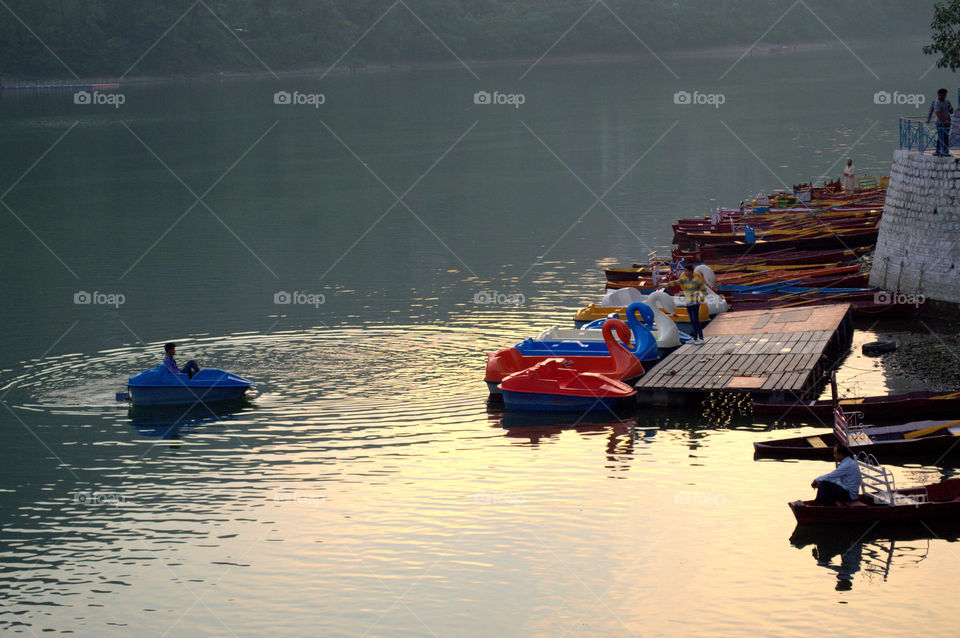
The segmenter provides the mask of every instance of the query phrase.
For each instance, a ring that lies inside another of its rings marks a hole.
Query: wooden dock
[[[727,312],[717,316],[704,329],[705,343],[699,346],[687,344],[680,347],[661,361],[637,382],[637,400],[640,405],[678,405],[702,399],[704,395],[715,392],[739,392],[774,400],[808,399],[821,388],[831,364],[850,347],[853,330],[849,303],[808,307]]]

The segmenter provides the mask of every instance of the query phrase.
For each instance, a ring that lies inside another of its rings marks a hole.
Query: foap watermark
[[[325,295],[321,293],[309,293],[298,291],[290,292],[281,290],[273,294],[273,303],[279,305],[308,305],[316,308],[325,303]]]
[[[473,100],[475,105],[509,105],[519,109],[526,101],[525,95],[521,93],[513,93],[509,94],[496,91],[490,92],[482,90],[474,93]]]
[[[96,491],[92,492],[86,491],[78,491],[73,494],[73,499],[74,503],[82,505],[121,505],[126,503],[127,501],[123,494],[112,492],[102,492]]]
[[[473,494],[473,503],[480,505],[519,505],[525,502],[524,495],[516,494],[483,493]]]
[[[714,106],[714,108],[718,108],[727,101],[724,94],[720,93],[702,93],[698,91],[690,92],[682,90],[676,92],[673,96],[673,103],[679,105],[705,105]]]
[[[91,91],[81,90],[73,93],[73,103],[79,105],[105,105],[112,106],[117,109],[125,103],[126,99],[124,93],[104,93],[97,90]]]
[[[512,305],[517,306],[525,304],[525,296],[519,293],[509,294],[499,293],[496,291],[489,291],[483,290],[474,294],[473,298],[474,304],[491,305]]]
[[[911,106],[918,108],[925,103],[926,99],[925,95],[921,93],[902,93],[898,91],[890,92],[881,90],[874,93],[873,100],[876,105],[888,105]]]
[[[325,495],[307,494],[296,492],[286,492],[282,491],[274,493],[274,501],[278,503],[294,503],[300,505],[304,505],[312,507],[319,507],[326,499]]]
[[[302,93],[298,91],[289,92],[281,90],[276,92],[273,97],[274,104],[279,105],[300,105],[311,106],[317,109],[326,102],[326,98],[324,94],[320,93]]]
[[[722,494],[718,494],[694,492],[681,491],[674,494],[674,503],[680,505],[689,505],[718,507],[724,504],[727,498]]]
[[[108,305],[117,308],[125,303],[125,295],[118,293],[107,293],[96,291],[92,293],[85,291],[76,291],[73,296],[73,303],[77,305]]]
[[[894,292],[881,290],[875,293],[874,298],[874,303],[885,305],[911,305],[918,307],[924,304],[927,298],[922,294],[904,293],[897,291]]]

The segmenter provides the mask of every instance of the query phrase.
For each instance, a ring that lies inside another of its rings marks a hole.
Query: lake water
[[[645,260],[649,251],[669,254],[672,220],[812,178],[836,177],[849,154],[862,174],[887,174],[897,139],[897,115],[926,115],[926,107],[874,104],[875,91],[929,94],[951,76],[928,70],[930,59],[882,42],[852,47],[747,56],[722,77],[739,54],[595,62],[502,66],[433,70],[124,86],[122,106],[75,104],[71,93],[1,96],[0,233],[3,241],[0,466],[0,629],[7,634],[146,635],[352,635],[385,636],[730,635],[870,632],[875,635],[955,632],[941,594],[955,586],[960,549],[943,539],[819,538],[817,552],[790,544],[794,523],[786,502],[810,495],[809,481],[831,467],[819,462],[754,462],[751,443],[773,434],[722,400],[693,411],[585,419],[510,415],[486,403],[483,355],[554,324],[571,325],[574,310],[603,296],[603,266]],[[133,411],[113,398],[129,376],[158,363],[168,340],[178,341],[178,357],[241,373],[257,382],[247,405],[167,413]],[[908,382],[854,354],[841,372],[841,385],[861,393],[907,388]],[[904,482],[935,481],[954,470],[910,466],[894,470]],[[477,91],[523,95],[523,105],[473,103]],[[273,103],[277,91],[324,96],[323,105]],[[722,93],[722,105],[674,103],[678,90],[696,100]],[[855,344],[875,339],[875,326],[864,325]]]

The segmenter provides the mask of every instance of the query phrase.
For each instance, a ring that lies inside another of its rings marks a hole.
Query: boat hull
[[[500,386],[505,408],[515,410],[556,411],[574,410],[584,412],[610,409],[637,395],[632,386],[602,374],[578,371],[571,366],[569,360],[561,358],[551,358],[522,371],[510,375],[501,382]]]
[[[207,403],[229,401],[235,401],[243,397],[249,387],[222,387],[212,386],[144,387],[128,386],[128,392],[131,402],[136,405],[187,405],[197,403]]]
[[[940,483],[913,490],[898,490],[898,494],[909,495],[913,493],[919,494],[926,491],[930,500],[915,504],[890,505],[869,503],[868,497],[861,496],[853,505],[836,506],[815,505],[813,501],[796,501],[788,504],[799,525],[882,523],[960,519],[960,479],[951,479]]]
[[[581,397],[535,393],[507,391],[502,391],[504,405],[507,409],[541,411],[568,411],[587,412],[609,410],[616,408],[628,401],[633,397],[611,397],[607,398]]]
[[[789,248],[800,250],[828,250],[851,249],[872,246],[877,242],[878,229],[869,229],[841,236],[832,235],[821,237],[788,239],[784,240],[760,241],[749,243],[738,241],[726,244],[711,244],[687,251],[680,249],[673,252],[672,259],[677,260],[683,258],[701,261],[708,260],[717,257],[739,255],[746,253],[763,253]]]
[[[937,399],[945,394],[929,391],[923,391],[897,395],[866,397],[860,399],[840,400],[839,405],[847,412],[861,412],[864,419],[877,420],[911,419],[920,413],[929,418],[948,418],[954,415],[960,415],[960,397]],[[815,417],[825,421],[832,419],[833,409],[832,402],[827,399],[813,402],[768,403],[754,402],[753,407],[755,415],[772,416],[778,419]]]
[[[866,453],[884,461],[910,461],[935,464],[948,460],[960,460],[960,436],[948,433],[910,439],[897,439],[850,446],[855,453]],[[755,459],[779,459],[833,460],[832,448],[838,441],[833,432],[824,432],[816,435],[774,441],[754,443]],[[811,443],[811,439],[818,440],[816,444]]]
[[[243,397],[245,393],[253,384],[248,380],[217,368],[205,368],[196,373],[192,378],[185,374],[174,374],[167,371],[162,364],[130,378],[127,384],[128,395],[133,405],[186,405],[237,400]]]

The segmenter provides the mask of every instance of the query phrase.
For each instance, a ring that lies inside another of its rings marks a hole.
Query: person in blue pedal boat
[[[815,501],[816,505],[834,506],[840,503],[848,503],[858,498],[861,481],[861,472],[852,452],[846,445],[838,444],[833,447],[834,456],[837,463],[836,470],[819,477],[812,482],[811,486],[818,490]]]
[[[177,374],[181,373],[186,374],[192,379],[195,374],[199,371],[199,367],[195,360],[190,359],[182,369],[179,368],[174,357],[176,350],[176,344],[171,342],[164,345],[165,355],[163,363],[167,371],[173,374]]]
[[[692,343],[696,345],[704,344],[702,328],[699,317],[700,301],[704,299],[707,292],[707,287],[703,279],[699,274],[695,273],[693,264],[685,264],[684,271],[677,280],[682,288],[691,326]]]

